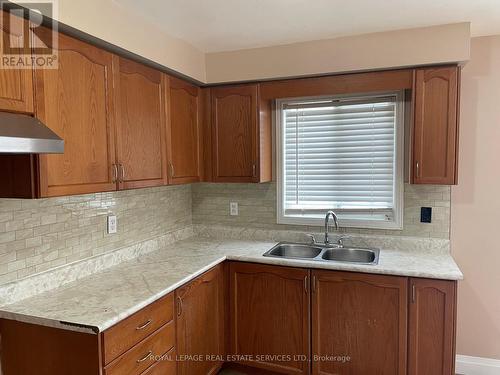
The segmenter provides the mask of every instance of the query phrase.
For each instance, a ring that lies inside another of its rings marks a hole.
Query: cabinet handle
[[[314,293],[316,293],[316,283],[317,281],[316,276],[313,276],[312,287],[313,294]]]
[[[417,177],[420,177],[420,171],[419,162],[417,160],[416,164],[416,167]]]
[[[117,164],[114,164],[112,165],[113,169],[113,178],[112,182],[115,183],[117,182],[118,178],[118,169]]]
[[[252,176],[255,177],[256,177],[256,164],[253,164],[252,169]]]
[[[412,284],[411,297],[412,304],[413,303],[415,303],[416,297],[416,289],[415,284]]]
[[[175,169],[174,168],[173,163],[170,163],[170,173],[171,177],[174,177],[175,173]]]
[[[142,330],[149,326],[152,322],[152,319],[149,319],[148,321],[141,325],[137,327],[136,326],[136,330]]]
[[[122,163],[119,164],[120,168],[121,174],[120,182],[124,182],[125,176],[125,171],[124,167]]]
[[[139,359],[135,362],[140,363],[141,363],[145,361],[151,356],[152,352],[152,350],[149,350],[149,351],[145,356],[140,359]]]
[[[308,276],[306,275],[304,279],[304,288],[306,295],[308,292]]]
[[[177,307],[178,305],[177,312],[177,316],[181,316],[182,312],[182,301],[181,297],[177,297]]]

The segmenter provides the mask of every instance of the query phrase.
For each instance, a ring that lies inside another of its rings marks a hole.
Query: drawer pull
[[[148,321],[141,325],[136,328],[136,330],[142,330],[149,326],[152,322],[152,319],[149,319]]]
[[[145,361],[152,355],[152,351],[150,350],[143,358],[139,359],[135,362],[140,363],[141,363]]]

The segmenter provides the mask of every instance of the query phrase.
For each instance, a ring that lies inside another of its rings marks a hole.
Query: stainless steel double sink
[[[262,255],[269,257],[293,259],[310,260],[324,262],[341,262],[361,264],[374,265],[378,264],[379,254],[380,250],[375,248],[343,247],[333,245],[329,246],[318,244],[305,244],[281,242]]]

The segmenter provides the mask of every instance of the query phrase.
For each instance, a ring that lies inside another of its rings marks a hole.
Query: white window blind
[[[400,97],[397,93],[378,96],[372,96],[280,101],[281,137],[281,210],[284,217],[321,217],[326,211],[331,209],[348,221],[379,221],[394,222],[399,200],[398,190],[400,185],[398,169],[398,121]]]

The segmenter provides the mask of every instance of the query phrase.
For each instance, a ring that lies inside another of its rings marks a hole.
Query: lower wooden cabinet
[[[175,294],[177,303],[177,341],[178,375],[207,375],[216,374],[222,365],[225,352],[224,347],[224,279],[223,266],[220,265],[200,276],[177,290]]]
[[[411,298],[409,306],[409,326],[408,375],[454,375],[455,351],[456,303],[456,282],[442,280],[422,279],[410,278]]]
[[[287,374],[309,374],[310,320],[309,270],[305,269],[243,263],[230,263],[230,355],[239,363]],[[251,360],[245,362],[246,357]]]
[[[342,272],[322,271],[312,271],[312,367],[314,375],[363,374],[406,374],[407,334],[407,278],[401,277]]]
[[[98,335],[71,331],[0,319],[2,346],[0,353],[1,373],[5,375],[49,375],[59,374],[92,375],[215,375],[226,361],[250,374],[375,375],[454,375],[456,304],[456,281],[451,281],[285,267],[238,262],[219,265]],[[230,346],[226,354],[226,339]]]

